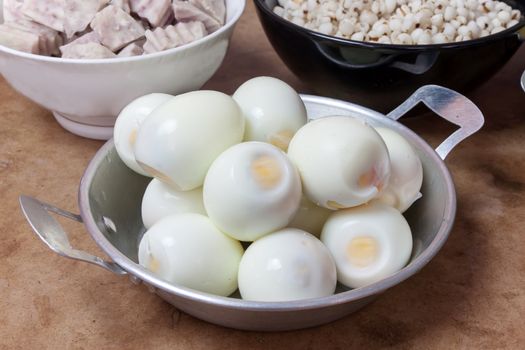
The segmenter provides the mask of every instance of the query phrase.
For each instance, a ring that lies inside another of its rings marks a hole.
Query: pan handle
[[[347,61],[341,57],[337,57],[330,50],[327,46],[322,43],[314,41],[314,43],[318,49],[322,56],[335,65],[342,68],[347,69],[353,70],[360,69],[366,69],[378,67],[387,65],[391,63],[393,59],[398,55],[395,54],[382,56],[375,62],[359,64],[360,63],[352,63]]]
[[[404,62],[402,58],[408,54],[398,53],[394,53],[385,55],[377,59],[375,62],[359,64],[349,62],[339,54],[334,54],[329,47],[322,43],[314,41],[315,44],[320,54],[331,63],[341,68],[351,70],[358,70],[375,68],[380,67],[390,67],[416,75],[420,75],[425,73],[433,67],[439,55],[439,52],[435,51],[424,52],[415,54],[415,62]],[[409,53],[409,57],[414,57],[414,54]]]
[[[435,85],[425,85],[417,90],[404,102],[386,116],[391,119],[397,120],[419,103],[423,103],[436,114],[450,122],[460,127],[436,148],[436,153],[444,160],[453,148],[462,141],[479,130],[484,125],[484,117],[482,113],[474,103],[464,96],[454,91],[447,88]]]
[[[65,257],[94,264],[119,275],[124,275],[128,273],[118,265],[112,262],[109,262],[83,251],[72,248],[66,233],[56,219],[50,215],[50,211],[54,213],[78,222],[83,222],[80,216],[55,207],[31,197],[22,195],[19,198],[20,205],[26,219],[29,223],[34,231],[47,246],[56,253]]]
[[[520,23],[516,24],[515,27],[521,27],[517,32],[518,39],[522,42],[524,42],[525,40],[525,30],[524,21],[522,20],[521,19]]]

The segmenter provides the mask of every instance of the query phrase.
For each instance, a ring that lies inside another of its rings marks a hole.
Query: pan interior
[[[444,226],[450,226],[454,217],[450,217],[450,208],[454,205],[455,195],[450,183],[448,172],[441,161],[429,146],[420,138],[401,124],[386,118],[380,114],[357,106],[345,103],[326,104],[326,99],[314,97],[304,97],[309,117],[313,119],[330,115],[349,115],[365,120],[373,126],[389,127],[403,135],[412,145],[422,161],[424,177],[421,191],[423,196],[404,214],[412,230],[414,245],[410,264],[430,246]],[[91,182],[88,186],[89,214],[106,240],[134,263],[138,262],[137,253],[140,240],[145,231],[141,218],[141,199],[150,179],[133,172],[121,161],[114,147],[109,147],[108,151],[96,166]],[[347,288],[339,286],[337,292],[344,292]]]

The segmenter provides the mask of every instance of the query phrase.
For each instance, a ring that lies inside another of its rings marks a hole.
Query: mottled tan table
[[[52,253],[34,235],[22,217],[17,201],[19,193],[31,195],[76,212],[77,187],[84,168],[102,143],[80,138],[61,129],[49,113],[16,93],[0,79],[0,349],[208,349],[212,348],[245,349],[366,349],[370,348],[469,349],[523,348],[525,343],[525,151],[525,94],[519,87],[518,78],[525,67],[525,47],[510,63],[489,82],[470,95],[485,114],[488,123],[481,132],[459,146],[447,160],[457,186],[458,208],[456,224],[448,241],[436,258],[417,275],[385,293],[379,300],[357,313],[328,325],[308,330],[283,333],[251,333],[222,328],[201,321],[177,311],[141,286],[133,286],[126,277],[120,278],[99,268],[67,260]],[[253,76],[270,75],[286,80],[300,91],[308,91],[284,66],[267,42],[250,3],[237,29],[228,56],[220,70],[206,86],[230,93],[242,82]],[[450,127],[429,114],[411,119],[408,124],[435,145],[451,131]],[[75,246],[94,252],[100,252],[81,225],[62,221]]]

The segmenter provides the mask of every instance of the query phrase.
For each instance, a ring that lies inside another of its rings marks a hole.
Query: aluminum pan
[[[82,218],[89,233],[104,252],[117,264],[131,275],[135,276],[153,288],[165,299],[189,313],[214,323],[242,329],[274,330],[279,329],[295,329],[315,325],[313,321],[299,315],[309,310],[315,313],[335,306],[353,303],[357,305],[370,300],[375,296],[415,274],[431,260],[444,244],[452,227],[456,210],[456,198],[454,185],[447,167],[435,151],[419,136],[398,122],[389,119],[377,112],[351,103],[317,96],[302,95],[310,118],[314,119],[330,115],[350,115],[364,120],[374,126],[382,126],[390,128],[398,132],[406,138],[418,152],[424,164],[431,166],[432,170],[443,183],[444,192],[439,201],[443,201],[444,209],[439,219],[440,224],[430,244],[402,270],[387,278],[365,287],[342,292],[326,297],[288,302],[257,302],[213,295],[174,285],[157,277],[136,263],[111,243],[100,229],[95,218],[98,214],[93,212],[90,203],[91,189],[98,170],[104,162],[114,162],[115,152],[113,142],[109,141],[99,150],[89,164],[81,181],[79,192],[79,205]],[[267,324],[268,320],[263,317],[250,323],[245,320],[241,323],[243,312],[253,316],[253,312],[263,315],[288,313],[292,318],[286,320],[286,324],[274,326]],[[229,319],[223,319],[228,313],[234,312]],[[223,310],[225,315],[218,314],[216,310]],[[335,313],[333,319],[343,316]],[[302,317],[309,322],[302,322]],[[297,312],[297,318],[292,316]]]

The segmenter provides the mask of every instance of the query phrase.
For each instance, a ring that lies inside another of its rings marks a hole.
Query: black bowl
[[[426,84],[437,84],[465,93],[487,80],[505,64],[519,48],[525,37],[525,21],[522,17],[518,24],[499,33],[478,39],[456,43],[425,45],[395,45],[353,41],[326,35],[306,29],[282,18],[271,12],[278,0],[254,0],[259,18],[267,36],[276,51],[292,72],[319,94],[346,100],[372,108],[382,112],[387,112],[402,102],[419,87]],[[507,4],[525,13],[525,1],[507,0]]]

